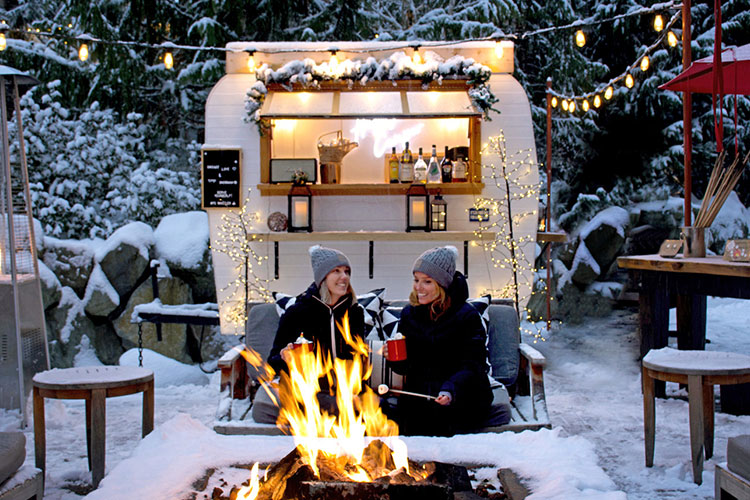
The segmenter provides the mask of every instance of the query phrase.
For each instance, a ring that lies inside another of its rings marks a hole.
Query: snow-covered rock
[[[113,233],[101,247],[97,249],[95,257],[96,261],[120,297],[126,297],[133,291],[147,270],[149,262],[149,254],[154,242],[152,228],[143,223],[135,222],[122,227]]]

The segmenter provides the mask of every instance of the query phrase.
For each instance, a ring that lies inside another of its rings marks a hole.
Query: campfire
[[[472,489],[465,467],[435,462],[419,464],[408,459],[406,444],[398,436],[398,426],[381,412],[378,395],[362,381],[370,378],[369,345],[351,336],[347,316],[339,327],[355,353],[352,360],[333,359],[308,349],[293,349],[288,372],[280,374],[278,427],[294,436],[296,447],[282,460],[266,469],[262,479],[257,463],[253,467],[248,486],[232,492],[231,498],[239,500],[316,499],[365,498],[453,499],[453,492]],[[263,373],[262,388],[275,400],[270,383],[275,373],[254,352],[245,358]],[[338,411],[332,413],[321,407],[318,398],[322,380],[327,380],[335,395]]]

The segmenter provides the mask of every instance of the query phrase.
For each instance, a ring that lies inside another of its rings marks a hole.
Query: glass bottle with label
[[[399,183],[399,158],[396,152],[396,148],[392,146],[392,152],[391,156],[389,160],[389,183]]]
[[[423,155],[422,148],[419,148],[418,158],[414,165],[414,182],[425,183],[427,182],[427,165],[423,159]]]
[[[467,182],[467,162],[466,158],[462,158],[459,156],[456,160],[453,165],[452,180],[453,183],[462,182]]]
[[[427,183],[437,183],[441,182],[441,171],[437,161],[436,150],[436,145],[432,145],[431,157],[428,164],[427,171]]]
[[[448,146],[445,146],[445,150],[444,157],[441,163],[442,183],[448,183],[452,182],[452,175],[453,163],[450,159],[448,152]]]
[[[399,167],[399,181],[402,183],[411,183],[414,181],[413,160],[412,154],[409,148],[409,142],[407,141],[404,149],[401,156],[401,161]]]

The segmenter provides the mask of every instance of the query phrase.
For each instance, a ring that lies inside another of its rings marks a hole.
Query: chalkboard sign
[[[202,208],[222,208],[239,207],[241,202],[240,189],[241,149],[203,149],[202,154]]]

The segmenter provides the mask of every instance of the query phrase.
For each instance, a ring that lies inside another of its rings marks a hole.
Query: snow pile
[[[209,230],[207,213],[202,211],[193,211],[184,213],[175,214],[164,216],[153,233],[156,249],[159,256],[184,269],[193,269],[198,268],[208,248],[209,240]]]
[[[156,387],[165,387],[189,384],[200,385],[205,385],[209,383],[207,375],[202,372],[198,366],[187,365],[148,349],[143,349],[143,367],[150,369],[154,372],[154,381]],[[138,349],[131,349],[120,356],[119,364],[125,366],[138,366]]]

